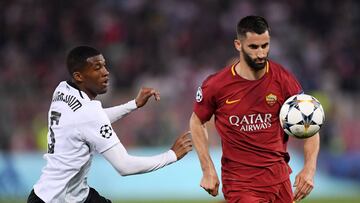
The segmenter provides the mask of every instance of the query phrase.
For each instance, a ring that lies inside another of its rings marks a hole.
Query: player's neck
[[[90,91],[86,88],[80,83],[77,82],[73,79],[72,78],[71,82],[75,87],[77,89],[81,91],[86,93],[88,97],[92,100],[96,98],[95,97],[98,95],[96,94],[91,91]]]
[[[240,60],[240,62],[235,66],[235,70],[238,75],[247,80],[257,80],[263,77],[266,71],[266,69],[264,68],[260,70],[257,71],[248,66],[248,64],[244,61],[246,60]]]

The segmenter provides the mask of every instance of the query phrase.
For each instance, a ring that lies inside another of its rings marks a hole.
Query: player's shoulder
[[[231,64],[231,65],[226,66],[214,73],[209,75],[204,81],[203,83],[203,87],[204,85],[211,86],[221,86],[222,83],[224,83],[224,81],[227,81],[227,78],[231,78],[232,74],[232,69],[234,65],[235,64]]]
[[[56,111],[61,112],[64,118],[66,118],[68,124],[83,123],[95,121],[99,120],[100,121],[107,121],[107,117],[102,107],[101,102],[96,100],[92,100],[83,92],[77,89],[70,84],[66,81],[63,81],[57,86],[54,92],[50,109],[50,111]]]
[[[279,76],[280,78],[283,75],[291,75],[290,71],[282,65],[272,60],[268,60],[269,64],[269,66],[271,70],[274,74]]]
[[[108,118],[104,110],[103,109],[101,102],[96,100],[90,100],[92,101],[88,101],[84,102],[84,105],[82,109],[78,112],[77,117],[81,117],[81,120],[84,122],[101,121],[108,121]]]

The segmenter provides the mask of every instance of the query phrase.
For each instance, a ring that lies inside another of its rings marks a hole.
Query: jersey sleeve
[[[126,148],[120,143],[119,143],[102,153],[103,155],[121,175],[124,176],[137,174],[146,173],[157,170],[165,166],[175,162],[177,159],[176,155],[174,151],[170,150],[161,154],[145,157],[128,155]]]
[[[86,115],[90,118],[89,121],[83,124],[82,133],[83,137],[88,144],[95,149],[98,153],[102,153],[110,148],[120,142],[115,132],[112,127],[109,119],[106,114],[103,110],[101,106],[98,107],[94,105],[91,109],[87,109],[92,112]]]
[[[128,114],[133,111],[137,109],[137,106],[135,100],[133,100],[124,104],[108,108],[104,108],[104,111],[107,115],[111,123],[112,123],[120,119]]]
[[[298,94],[303,93],[303,89],[301,85],[292,73],[286,71],[283,77],[284,77],[283,83],[284,97],[287,98],[288,98],[296,94]]]
[[[203,82],[202,86],[198,88],[196,95],[196,97],[193,110],[194,112],[198,117],[202,123],[204,123],[210,120],[210,119],[214,113],[216,108],[215,95],[214,95],[216,91],[212,87],[209,83],[208,79]]]

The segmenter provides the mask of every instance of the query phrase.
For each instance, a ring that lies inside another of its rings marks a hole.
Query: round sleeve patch
[[[202,91],[201,87],[198,87],[198,89],[196,93],[196,100],[198,103],[202,101],[203,98]]]
[[[109,138],[112,136],[112,130],[111,126],[106,124],[106,125],[101,126],[100,131],[100,135],[103,137],[108,139]]]

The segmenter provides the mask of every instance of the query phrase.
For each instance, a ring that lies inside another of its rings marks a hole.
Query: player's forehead
[[[270,36],[268,31],[263,32],[265,33],[259,34],[258,34],[254,32],[247,32],[246,35],[245,40],[244,38],[243,43],[247,44],[262,45],[270,42]]]
[[[102,64],[105,63],[105,59],[102,54],[98,54],[100,55],[93,56],[88,58],[87,59],[86,61],[90,64],[92,65],[102,63]]]

